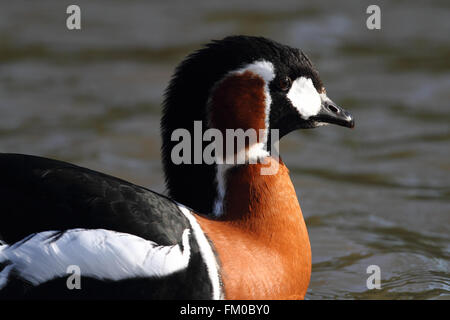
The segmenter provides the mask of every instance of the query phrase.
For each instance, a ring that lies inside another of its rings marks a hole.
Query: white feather
[[[77,229],[67,230],[59,239],[53,239],[54,231],[39,232],[21,243],[13,245],[0,247],[0,263],[11,263],[0,272],[0,289],[6,284],[9,273],[13,271],[21,277],[35,285],[45,282],[54,278],[67,275],[66,271],[68,266],[73,265],[79,266],[82,276],[88,276],[100,279],[118,280],[136,277],[162,277],[186,268],[190,260],[189,228],[184,231],[182,237],[182,249],[180,245],[162,246],[155,243],[133,235],[100,229],[93,230]]]
[[[291,87],[286,97],[291,101],[292,105],[296,108],[302,118],[306,120],[312,116],[316,115],[320,111],[321,107],[321,98],[319,94],[313,84],[311,79],[304,77],[300,77],[293,82]]]
[[[239,74],[249,71],[259,76],[268,84],[275,78],[274,66],[271,62],[264,60],[259,60],[247,65],[242,68],[235,71],[230,72],[230,74],[240,73]]]
[[[219,83],[231,75],[242,74],[249,71],[260,77],[264,80],[265,110],[265,127],[262,141],[249,146],[248,150],[243,150],[244,154],[237,154],[237,159],[247,159],[251,163],[256,163],[261,159],[266,158],[269,154],[265,146],[267,142],[268,138],[269,124],[270,110],[272,102],[269,87],[270,82],[275,78],[275,72],[273,64],[271,62],[264,60],[258,60],[239,69],[228,73]],[[213,212],[216,216],[220,216],[223,212],[223,201],[226,189],[225,175],[227,170],[233,166],[233,161],[226,159],[224,164],[220,164],[220,161],[217,162],[216,169],[217,195],[214,204]],[[231,158],[234,159],[234,153]],[[211,103],[209,98],[209,104]]]
[[[193,231],[193,235],[198,243],[201,255],[206,265],[209,277],[212,285],[213,291],[212,300],[224,299],[220,278],[218,262],[211,246],[203,231],[195,218],[189,209],[179,204],[179,208],[190,222],[191,227]]]

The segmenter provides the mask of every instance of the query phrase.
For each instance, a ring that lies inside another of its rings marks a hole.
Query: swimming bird
[[[329,98],[317,71],[310,60],[302,51],[262,37],[232,36],[210,43],[191,54],[178,65],[165,93],[161,123],[162,139],[162,159],[168,192],[166,196],[118,178],[61,161],[23,154],[0,154],[0,298],[28,298],[207,299],[303,299],[309,283],[311,270],[311,252],[308,234],[297,197],[287,169],[280,157],[276,156],[271,131],[275,130],[280,138],[297,129],[313,128],[326,124],[335,124],[350,128],[354,126],[353,117]],[[221,133],[225,143],[235,139],[226,135],[228,129],[257,132],[256,139],[246,141],[241,147],[231,144],[231,156],[220,147],[214,150],[214,162],[196,161],[195,157],[203,155],[209,141],[191,144],[178,155],[192,161],[174,162],[174,152],[181,140],[173,137],[176,131],[195,135],[199,122],[204,130],[212,129],[217,142]],[[233,162],[239,155],[244,160],[239,163]]]

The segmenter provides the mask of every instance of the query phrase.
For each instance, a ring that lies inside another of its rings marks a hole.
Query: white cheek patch
[[[300,77],[295,80],[292,85],[287,95],[287,97],[291,102],[293,106],[297,109],[301,117],[306,120],[310,117],[316,115],[320,111],[321,107],[321,98],[319,94],[313,84],[311,79],[304,77]]]

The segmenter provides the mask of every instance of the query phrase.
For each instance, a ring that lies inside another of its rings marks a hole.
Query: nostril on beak
[[[340,110],[336,107],[332,105],[328,105],[328,109],[332,112],[334,113],[338,113],[339,111]]]

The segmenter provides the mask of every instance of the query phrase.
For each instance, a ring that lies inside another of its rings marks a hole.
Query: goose
[[[167,190],[167,196],[118,178],[62,161],[29,155],[0,153],[0,299],[44,299],[303,299],[309,284],[311,272],[311,249],[307,230],[298,199],[287,168],[275,151],[278,139],[295,130],[313,128],[328,124],[354,128],[354,118],[329,98],[317,71],[308,57],[302,51],[263,37],[245,36],[229,36],[221,40],[213,41],[189,55],[178,65],[165,93],[161,123],[162,145],[161,152]],[[202,130],[213,130],[208,141],[194,142],[180,152],[181,133],[194,136],[200,123]],[[236,137],[227,135],[229,130],[256,133],[240,146],[233,145]],[[217,142],[218,147],[211,153],[216,161],[211,162],[201,161],[203,153],[211,142]],[[228,150],[218,143],[220,134],[224,144],[231,143],[232,148]],[[173,161],[178,149],[178,156],[188,161]]]

